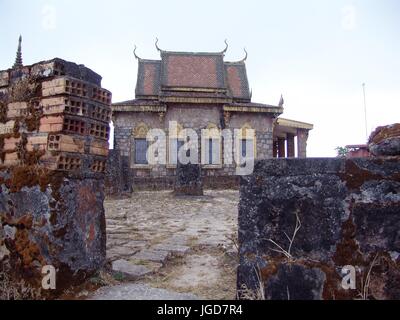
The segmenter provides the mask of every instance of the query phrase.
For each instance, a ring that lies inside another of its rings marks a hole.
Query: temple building
[[[228,46],[221,52],[180,52],[166,51],[159,48],[156,41],[156,47],[160,54],[160,59],[152,60],[139,58],[134,51],[138,64],[138,70],[135,94],[135,99],[112,104],[114,131],[114,149],[120,153],[125,171],[134,186],[167,187],[173,184],[175,174],[177,153],[182,144],[177,137],[180,130],[188,128],[196,130],[200,137],[202,129],[215,129],[211,132],[220,132],[226,129],[242,129],[243,134],[238,145],[242,151],[250,144],[254,149],[255,160],[274,157],[306,157],[307,135],[314,126],[308,123],[281,118],[284,102],[282,96],[278,105],[272,105],[253,102],[246,71],[247,51],[243,60],[232,62],[223,61]],[[224,162],[224,145],[222,136],[217,134],[209,139],[210,143],[199,143],[201,150],[199,154],[205,184],[211,186],[229,186],[233,183],[237,183],[238,178],[235,174],[235,164]],[[145,154],[150,142],[145,139],[150,129],[162,129],[166,134],[166,164],[149,164]],[[245,131],[252,128],[256,134],[252,137],[246,137]],[[177,122],[177,129],[170,132],[171,121]],[[174,144],[168,142],[172,140],[179,141]]]

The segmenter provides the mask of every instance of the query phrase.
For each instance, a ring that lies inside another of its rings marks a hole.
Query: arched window
[[[133,129],[132,136],[133,134],[133,140],[131,146],[132,163],[135,165],[148,165],[148,161],[146,155],[148,147],[148,142],[146,138],[149,128],[144,122],[139,122]]]
[[[244,159],[248,157],[252,157],[256,158],[257,149],[256,146],[256,138],[255,131],[251,126],[249,123],[245,123],[241,128],[239,131],[238,137],[237,137],[235,146],[237,155],[236,153],[237,159],[241,162],[243,158]],[[252,150],[253,154],[249,154]]]

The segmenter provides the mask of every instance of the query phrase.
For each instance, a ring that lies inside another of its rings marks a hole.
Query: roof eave
[[[314,128],[313,124],[308,123],[295,120],[288,119],[284,118],[278,118],[277,120],[277,124],[281,126],[289,127],[294,128],[302,129],[311,130]]]
[[[230,104],[227,104],[223,106],[223,110],[225,111],[236,112],[240,112],[261,113],[266,113],[273,114],[274,117],[276,117],[283,113],[283,107],[262,104],[250,103],[234,103]]]

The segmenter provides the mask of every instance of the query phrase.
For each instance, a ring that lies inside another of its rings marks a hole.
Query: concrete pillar
[[[285,138],[278,138],[278,154],[279,158],[284,158],[286,157],[285,146]]]
[[[306,158],[307,154],[306,151],[307,147],[308,131],[309,130],[303,129],[297,129],[297,138],[298,156],[300,158]]]
[[[273,143],[273,157],[276,158],[278,157],[278,149],[277,140],[274,140]]]
[[[295,147],[294,136],[295,135],[287,133],[287,157],[295,157]]]

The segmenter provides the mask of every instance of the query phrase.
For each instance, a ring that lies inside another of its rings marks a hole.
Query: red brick
[[[82,138],[74,137],[66,135],[49,135],[48,142],[48,150],[51,151],[69,152],[74,153],[84,153],[84,141]]]
[[[40,119],[40,124],[62,124],[64,120],[64,117],[62,116],[45,116]]]
[[[21,138],[16,138],[10,137],[12,138],[8,138],[4,139],[4,145],[3,150],[6,151],[12,151],[16,150],[18,143],[22,142],[21,141]]]
[[[9,103],[8,106],[7,114],[7,118],[14,118],[24,116],[27,114],[28,104],[25,102],[16,102],[12,103]]]
[[[14,153],[6,153],[5,156],[4,161],[4,165],[16,165],[20,163],[20,159],[19,161],[17,152],[12,152]]]
[[[31,136],[27,138],[27,143],[26,148],[28,152],[31,152],[35,150],[46,150],[47,146],[47,135],[43,135],[41,136]]]
[[[61,124],[56,123],[58,124],[41,124],[39,130],[39,132],[61,132],[63,130],[63,126],[62,122]]]

